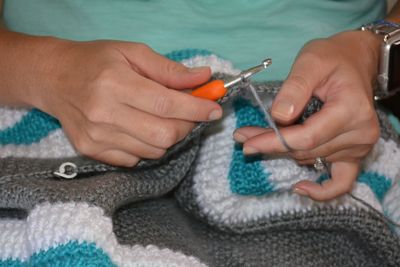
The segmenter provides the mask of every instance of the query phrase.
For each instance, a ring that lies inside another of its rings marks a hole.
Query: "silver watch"
[[[400,24],[390,22],[381,20],[362,26],[360,30],[366,31],[370,31],[383,37],[383,41],[381,45],[379,69],[375,91],[375,100],[378,100],[390,97],[400,91]]]

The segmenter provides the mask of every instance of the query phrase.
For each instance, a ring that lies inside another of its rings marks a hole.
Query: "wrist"
[[[367,31],[354,30],[352,31],[348,31],[337,34],[331,37],[337,43],[339,47],[343,47],[343,53],[345,53],[347,59],[351,61],[355,66],[363,75],[365,80],[368,81],[372,88],[375,83],[378,71],[380,52],[380,48],[382,41],[382,37]]]
[[[48,111],[47,103],[49,103],[49,98],[53,97],[54,92],[53,87],[57,84],[59,78],[57,74],[58,65],[62,63],[63,52],[67,49],[72,41],[64,40],[52,37],[33,37],[36,38],[32,40],[33,54],[26,67],[26,71],[31,74],[29,79],[26,79],[31,82],[25,86],[26,91],[22,97],[21,100],[29,106],[36,107],[44,111]]]
[[[63,40],[51,37],[42,37],[34,36],[13,32],[6,30],[0,30],[0,52],[2,59],[0,63],[0,92],[3,97],[0,100],[0,104],[5,105],[16,106],[35,107],[42,108],[41,98],[47,95],[44,91],[50,86],[48,82],[52,74],[52,60],[57,51],[68,42]]]

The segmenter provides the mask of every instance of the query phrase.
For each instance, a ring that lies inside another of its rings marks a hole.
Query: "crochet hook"
[[[229,87],[233,86],[240,82],[245,82],[248,78],[257,73],[265,69],[272,64],[272,59],[265,59],[261,64],[243,71],[238,75],[227,81],[219,80],[214,80],[194,90],[191,94],[195,96],[216,101],[217,100],[223,97],[227,92]]]

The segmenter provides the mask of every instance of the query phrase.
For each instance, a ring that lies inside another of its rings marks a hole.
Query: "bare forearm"
[[[37,96],[37,90],[44,89],[52,74],[53,61],[56,48],[60,46],[64,41],[50,37],[36,37],[8,31],[7,29],[2,28],[0,31],[0,90],[0,105],[23,106],[32,106]]]

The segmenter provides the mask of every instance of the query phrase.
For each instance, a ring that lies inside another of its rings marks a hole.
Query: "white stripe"
[[[356,203],[348,196],[341,197],[335,200],[325,203],[318,203],[313,201],[306,197],[302,197],[290,192],[290,185],[295,181],[301,179],[312,178],[316,179],[317,175],[298,167],[294,164],[286,165],[287,161],[279,160],[272,160],[264,164],[272,173],[272,181],[289,191],[262,196],[246,196],[233,194],[230,188],[228,177],[234,146],[234,142],[232,138],[232,134],[235,129],[235,119],[233,108],[227,103],[226,105],[224,118],[219,122],[214,125],[205,133],[201,149],[195,165],[193,178],[194,182],[193,189],[198,203],[202,212],[206,214],[212,221],[223,224],[228,226],[251,221],[255,222],[260,219],[285,213],[302,212],[320,207],[331,207],[351,209],[355,209],[360,207],[365,208],[362,204]],[[381,206],[368,186],[364,184],[356,184],[353,189],[353,193],[365,200],[379,210],[381,210]],[[291,175],[298,175],[298,177],[291,177]]]
[[[9,259],[25,259],[29,257],[28,248],[29,250],[29,244],[26,239],[26,222],[21,220],[2,219],[4,220],[0,220],[0,259],[4,260]]]
[[[0,259],[4,260],[10,258],[26,261],[29,257],[35,253],[73,241],[88,242],[93,242],[107,254],[116,265],[121,266],[139,266],[143,267],[158,266],[202,266],[206,266],[197,259],[193,257],[189,257],[179,252],[175,252],[169,249],[159,249],[158,247],[151,245],[144,247],[140,245],[130,246],[126,246],[118,244],[116,237],[112,230],[113,226],[110,218],[105,216],[101,208],[90,206],[85,203],[76,203],[50,204],[46,203],[38,206],[30,213],[26,221],[8,220],[0,221]]]
[[[27,109],[12,108],[4,107],[0,107],[0,130],[4,130],[5,129],[13,126],[18,122],[19,122],[24,115],[28,113]]]
[[[376,172],[392,180],[400,174],[400,149],[398,145],[394,141],[390,139],[386,141],[382,138],[380,138],[369,155],[364,161],[363,165],[363,169],[367,171]]]
[[[181,63],[188,67],[192,67],[209,66],[211,67],[212,73],[218,73],[216,72],[234,75],[240,74],[240,70],[234,68],[231,62],[220,58],[214,55],[209,55],[211,56],[197,56],[182,61]]]
[[[3,158],[11,156],[16,157],[41,158],[51,158],[72,157],[78,155],[74,149],[65,135],[62,129],[56,129],[50,133],[47,137],[43,138],[40,142],[28,145],[19,145],[9,144],[11,145],[0,146],[0,158]]]
[[[275,193],[265,196],[248,196],[236,195],[231,192],[227,177],[228,169],[225,164],[225,169],[219,168],[212,168],[208,175],[195,176],[193,188],[198,203],[202,212],[204,213],[213,221],[227,226],[231,226],[236,224],[250,222],[256,222],[262,218],[266,219],[272,216],[286,214],[296,212],[305,212],[314,209],[324,207],[332,207],[340,209],[349,209],[366,208],[361,204],[356,202],[346,195],[329,202],[321,203],[315,202],[307,197],[303,197],[289,191],[279,193]],[[370,188],[366,185],[361,183],[356,183],[353,190],[353,194],[365,200],[380,211],[381,207]]]
[[[294,160],[281,158],[282,159],[269,159],[262,162],[264,167],[270,174],[268,178],[268,181],[274,184],[275,187],[278,191],[283,190],[289,190],[293,185],[302,180],[307,180],[316,181],[321,174],[317,172],[310,168],[306,168],[303,166],[299,166]]]
[[[392,187],[387,193],[383,201],[383,206],[385,214],[391,219],[395,222],[400,224],[400,176],[398,176],[394,183]],[[396,227],[395,229],[398,234],[400,234],[400,227]]]

